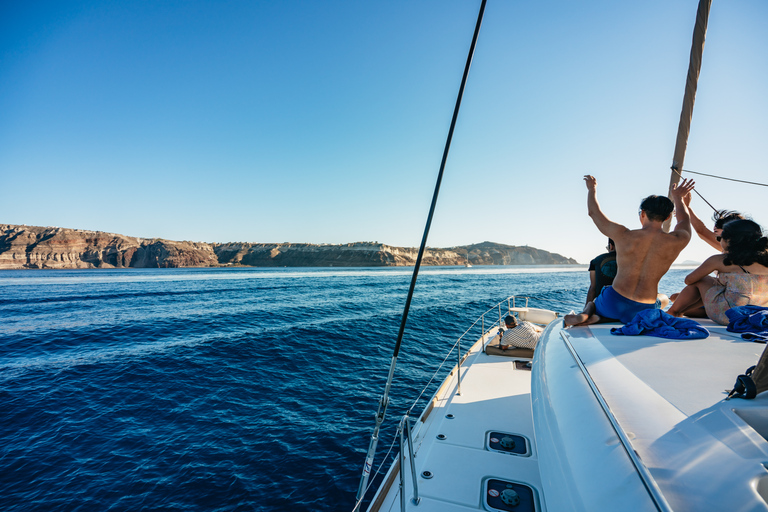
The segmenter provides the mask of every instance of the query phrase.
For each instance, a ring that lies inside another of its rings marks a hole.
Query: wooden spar
[[[682,108],[673,157],[672,168],[669,186],[669,193],[679,181],[683,167],[696,93],[698,80],[700,72],[708,19],[712,0],[700,0],[699,2],[694,30],[687,77]],[[664,232],[670,230],[671,218],[663,223]]]

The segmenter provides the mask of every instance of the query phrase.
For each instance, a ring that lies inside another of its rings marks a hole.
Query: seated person
[[[703,305],[706,316],[722,325],[727,325],[729,321],[725,313],[729,308],[747,305],[768,306],[768,239],[763,235],[761,227],[753,221],[744,219],[728,222],[723,228],[719,243],[723,252],[709,258],[685,278],[686,286],[667,313],[679,317],[685,315],[702,316],[696,312]],[[718,277],[710,277],[711,272],[718,272]]]
[[[542,328],[526,321],[519,321],[514,315],[508,315],[505,319],[505,324],[507,329],[503,334],[499,343],[499,349],[506,350],[511,347],[516,348],[534,349],[544,328]]]
[[[640,228],[632,230],[609,219],[602,211],[596,197],[597,180],[589,174],[584,178],[588,190],[587,201],[589,214],[596,226],[602,233],[615,241],[616,250],[617,273],[611,286],[606,286],[594,301],[588,302],[582,312],[565,315],[564,326],[585,325],[606,321],[617,320],[623,323],[629,323],[639,311],[663,307],[663,301],[658,292],[659,281],[688,243],[691,235],[691,227],[687,209],[682,198],[693,190],[695,182],[684,179],[679,185],[673,184],[670,193],[671,200],[663,196],[650,195],[641,202],[639,214]],[[672,232],[666,233],[663,228],[664,221],[671,218],[672,210],[676,211],[677,224]]]
[[[725,224],[734,220],[744,219],[743,215],[735,211],[722,210],[718,210],[713,214],[714,228],[710,231],[701,219],[699,219],[690,207],[691,195],[689,194],[682,199],[688,208],[691,224],[699,237],[718,251],[722,250],[718,238],[721,234]]]
[[[590,274],[590,285],[587,296],[586,303],[593,301],[600,293],[605,286],[611,285],[617,272],[616,257],[616,252],[613,240],[609,238],[607,248],[608,252],[600,255],[590,261],[590,265],[588,270]]]

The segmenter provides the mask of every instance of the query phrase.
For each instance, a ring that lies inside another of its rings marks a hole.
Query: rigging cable
[[[725,180],[748,184],[752,185],[763,186],[768,187],[768,184],[761,183],[731,178],[709,174],[683,169],[682,172],[704,176]]]
[[[709,206],[713,209],[713,211],[717,212],[718,210],[707,201],[702,195],[699,191],[694,188],[693,191]],[[674,167],[670,168],[678,177],[682,178],[682,176],[678,170]],[[684,170],[683,172],[688,172]]]
[[[736,182],[741,183],[760,186],[768,186],[768,184],[761,183],[748,181],[708,174],[683,169],[682,172],[715,178]],[[709,203],[697,189],[694,189],[694,192],[709,206],[716,212],[719,211],[710,203]],[[681,172],[672,166],[671,170],[681,178],[682,178]]]
[[[434,213],[449,150],[459,111],[481,24],[487,0],[482,0],[459,90],[445,146],[439,171],[427,220],[406,300],[399,330],[391,362],[384,393],[379,402],[379,406],[375,419],[376,423],[371,438],[357,494],[357,501],[361,500],[364,496],[372,467],[381,425],[384,419],[389,400],[389,394],[407,320],[408,313],[421,263],[426,247],[427,240]]]
[[[364,492],[363,491],[363,496],[367,493],[383,466],[388,460],[388,457],[392,450],[398,440],[398,436],[395,434],[388,450],[383,457],[379,465],[370,480]],[[351,512],[357,512],[363,500],[361,496],[356,502]]]

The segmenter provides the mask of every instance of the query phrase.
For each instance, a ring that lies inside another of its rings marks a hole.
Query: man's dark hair
[[[641,202],[640,209],[645,212],[649,220],[662,222],[667,219],[674,209],[674,204],[670,199],[664,196],[651,195],[647,197]]]
[[[722,210],[717,210],[713,215],[713,221],[715,222],[714,229],[722,229],[725,224],[732,221],[746,219],[743,215],[738,212],[734,211]]]
[[[613,250],[615,250],[615,245],[614,241],[610,238],[608,240],[608,244],[609,248],[612,247],[613,247]]]
[[[512,315],[509,315],[505,317],[505,324],[509,327],[516,327],[517,325],[517,321],[516,317]]]

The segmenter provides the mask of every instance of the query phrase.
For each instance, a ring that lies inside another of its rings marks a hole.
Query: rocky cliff
[[[186,267],[190,266],[203,267],[219,265],[211,244],[128,237],[110,233],[51,227],[40,227],[0,224],[0,269],[37,268],[111,268],[130,267],[153,268]]]
[[[368,242],[360,242],[340,245],[312,244],[256,244],[240,243],[214,244],[214,250],[221,265],[241,265],[267,267],[282,266],[290,267],[303,266],[319,267],[408,266],[414,265],[418,254],[418,248],[403,248]],[[421,263],[425,265],[465,265],[468,256],[471,265],[505,265],[578,264],[575,260],[556,254],[530,247],[511,246],[490,242],[449,248],[428,248]]]
[[[293,244],[235,243],[213,244],[137,238],[110,233],[53,227],[38,227],[0,224],[0,269],[41,268],[114,268],[129,267],[150,268],[227,266],[234,265],[266,267],[354,267],[409,266],[415,264],[418,248],[404,248],[369,242],[334,245],[326,244]],[[511,246],[489,242],[449,248],[428,248],[423,258],[422,265],[464,265],[468,259],[474,265],[576,264],[576,260],[530,247]]]

